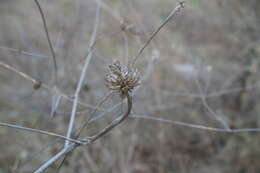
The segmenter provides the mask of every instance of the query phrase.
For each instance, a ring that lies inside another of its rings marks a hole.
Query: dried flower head
[[[106,80],[106,86],[111,90],[113,90],[119,92],[121,97],[124,98],[128,92],[131,92],[136,86],[140,85],[140,77],[139,72],[135,69],[122,64],[118,60],[113,63],[109,65],[108,73],[105,80]]]

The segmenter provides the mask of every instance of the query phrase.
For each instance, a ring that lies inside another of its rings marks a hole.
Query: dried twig
[[[168,123],[181,126],[187,127],[200,129],[209,131],[222,132],[234,133],[249,132],[256,132],[260,131],[260,128],[249,128],[231,129],[218,128],[206,126],[193,124],[183,122],[172,120],[165,119],[156,117],[155,116],[147,115],[131,115],[130,118],[143,119],[153,120],[156,121]]]
[[[90,142],[91,143],[95,142],[98,139],[106,134],[111,130],[114,128],[126,119],[129,115],[131,111],[132,107],[132,99],[130,95],[128,94],[130,93],[126,93],[127,105],[128,105],[126,113],[122,116],[118,118],[113,121],[112,122],[112,123],[100,131],[100,132],[93,136],[89,138]]]
[[[149,44],[162,28],[177,14],[179,13],[182,8],[184,8],[185,2],[186,1],[180,1],[182,2],[178,2],[177,6],[175,7],[167,17],[164,22],[160,25],[159,26],[150,36],[148,39],[139,50],[137,54],[133,60],[133,65],[135,64],[137,60],[140,56],[144,50]]]
[[[65,137],[66,136],[60,135],[55,133],[42,130],[30,128],[16,125],[7,123],[0,122],[0,126],[4,127],[13,128],[19,130],[28,131],[40,134],[47,135],[60,138],[63,139],[79,144],[84,144],[84,142],[82,142],[82,141],[69,138]]]
[[[112,121],[111,123],[96,134],[90,137],[85,137],[84,140],[78,140],[78,135],[76,139],[71,139],[77,112],[77,108],[80,103],[79,99],[79,95],[86,73],[89,64],[93,54],[92,50],[95,44],[96,40],[97,31],[99,22],[100,4],[102,2],[98,2],[97,6],[95,24],[92,33],[87,55],[81,73],[73,99],[73,105],[66,137],[56,134],[49,132],[33,129],[21,127],[17,127],[10,125],[5,124],[5,126],[19,129],[23,130],[32,131],[40,133],[58,137],[66,139],[64,147],[61,151],[46,162],[38,169],[35,172],[37,173],[42,172],[62,157],[73,150],[77,147],[81,145],[88,145],[93,143],[100,138],[109,132],[114,128],[124,121],[129,115],[131,111],[132,107],[132,98],[130,93],[134,88],[140,84],[140,79],[139,74],[136,70],[131,67],[125,66],[117,62],[109,66],[110,72],[106,79],[107,85],[110,90],[117,91],[122,98],[126,98],[127,102],[127,109],[125,113],[121,116]],[[180,11],[180,9],[184,7],[184,2],[180,2],[162,24],[154,31],[146,42],[141,48],[137,54],[133,61],[133,66],[138,58],[156,35],[169,21],[171,19]],[[39,0],[34,0],[37,6],[41,15],[46,35],[53,59],[54,64],[55,76],[55,87],[57,83],[57,64],[55,54],[49,35],[45,18],[44,13],[38,1]],[[35,84],[39,84],[40,83],[29,76],[5,64],[0,62],[0,64],[6,68],[15,72],[21,76],[31,81]],[[58,91],[55,90],[54,93]]]
[[[80,78],[74,95],[74,100],[71,115],[69,125],[66,136],[69,138],[72,134],[72,130],[74,126],[74,123],[77,109],[78,103],[79,95],[83,82],[84,81],[87,69],[93,54],[92,50],[95,43],[97,32],[99,24],[100,8],[100,4],[98,3],[97,5],[95,23],[93,29],[89,46],[88,50],[88,54],[85,59],[84,65],[82,69]],[[69,141],[66,141],[65,146],[69,144]]]
[[[41,81],[37,80],[34,78],[28,75],[21,71],[20,71],[13,67],[1,61],[0,62],[0,66],[1,66],[15,73],[25,79],[33,83],[33,88],[38,89],[41,87],[46,89],[53,93],[57,94],[57,90],[52,88],[46,84]],[[97,106],[90,105],[80,101],[78,101],[78,104],[85,107],[95,109],[99,109],[97,110],[106,112],[108,110],[104,109],[103,109]],[[69,101],[73,102],[74,100],[75,99],[65,94],[60,91],[58,91],[58,95],[64,98]]]
[[[52,45],[48,30],[46,21],[44,13],[42,9],[38,0],[35,0],[35,2],[37,6],[40,13],[44,28],[48,43],[52,56],[53,60],[55,76],[55,87],[57,84],[57,72],[58,70],[56,58],[54,49]]]
[[[77,145],[75,143],[71,143],[69,144],[65,147],[58,153],[46,162],[39,168],[35,171],[33,172],[36,173],[42,173],[49,167],[62,157],[66,154],[72,151]]]
[[[108,126],[104,128],[96,134],[90,137],[86,137],[86,144],[91,144],[101,137],[108,133],[110,131],[125,120],[129,115],[131,111],[132,107],[132,99],[130,95],[131,91],[137,86],[140,84],[140,79],[139,74],[137,70],[127,66],[123,65],[118,61],[116,61],[110,65],[109,66],[108,73],[106,77],[106,84],[109,89],[113,91],[117,91],[120,96],[127,99],[127,107],[126,113],[112,121],[112,123],[108,125]],[[52,158],[53,162],[48,161],[39,168],[39,170],[48,168],[53,163],[58,160],[57,156],[60,157],[65,156],[58,169],[59,169],[66,158],[66,154],[69,152],[64,151],[60,151],[63,153],[59,153]],[[70,149],[71,143],[67,142],[66,141],[64,148],[65,150],[66,148]],[[72,133],[72,128],[71,131]],[[71,136],[66,136],[69,137]]]
[[[47,58],[51,58],[50,56],[42,55],[37,53],[29,52],[19,49],[18,49],[7,47],[0,46],[0,49],[5,50],[12,52],[16,52],[17,54],[22,55],[30,56],[44,59]]]
[[[132,99],[128,92],[126,95],[127,103],[127,109],[125,113],[121,116],[117,118],[110,124],[99,132],[91,137],[86,137],[80,140],[80,141],[84,142],[84,145],[89,145],[95,142],[95,141],[103,136],[109,132],[114,128],[124,121],[129,115],[131,111],[132,107]],[[80,144],[74,143],[68,143],[62,150],[46,162],[39,168],[33,173],[41,173],[65,155],[72,151],[73,150],[77,147],[81,145]]]
[[[80,78],[78,82],[76,90],[74,94],[74,98],[73,105],[68,128],[66,137],[71,138],[75,120],[79,99],[79,94],[81,90],[82,86],[86,73],[87,69],[91,59],[92,59],[93,52],[92,51],[95,44],[96,36],[99,23],[100,7],[100,3],[97,4],[97,5],[95,22],[92,33],[89,46],[88,51],[81,73]],[[70,141],[65,141],[65,144],[63,150],[61,151],[56,155],[50,159],[39,168],[36,172],[42,172],[59,159],[64,155],[69,152],[69,149],[71,149],[71,145]],[[77,146],[73,144],[75,143],[73,143],[72,142],[73,146]]]
[[[20,76],[32,82],[34,84],[32,85],[37,85],[37,86],[41,85],[41,81],[37,81],[37,80],[24,73],[9,65],[1,61],[0,62],[0,66],[1,66],[9,70],[14,72]]]

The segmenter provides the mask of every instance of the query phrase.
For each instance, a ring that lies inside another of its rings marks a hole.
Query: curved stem
[[[58,70],[56,58],[55,52],[52,44],[51,41],[48,30],[47,25],[47,24],[43,10],[41,7],[40,2],[39,4],[38,0],[35,0],[35,2],[37,6],[41,16],[44,28],[45,33],[47,38],[48,44],[52,55],[54,67],[55,77],[54,75],[55,79],[55,87],[57,84],[57,79],[58,77],[57,78],[58,73],[57,75]]]
[[[79,140],[66,137],[62,135],[60,135],[56,133],[51,132],[43,130],[30,128],[17,125],[1,122],[0,121],[0,126],[5,127],[11,128],[19,130],[27,131],[40,134],[56,137],[60,138],[61,139],[67,140],[71,142],[73,142],[79,144],[84,144],[83,142]]]
[[[110,124],[95,135],[89,138],[90,139],[90,143],[92,143],[98,139],[99,138],[105,135],[106,134],[115,127],[124,121],[129,115],[131,111],[132,107],[132,97],[128,94],[130,93],[126,93],[127,104],[127,108],[126,113],[112,121],[112,123]]]

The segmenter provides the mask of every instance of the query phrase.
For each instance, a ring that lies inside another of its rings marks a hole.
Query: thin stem
[[[97,109],[96,109],[92,111],[89,118],[88,117],[87,121],[85,121],[79,129],[77,133],[76,138],[77,138],[79,137],[83,130],[84,129],[86,128],[89,123],[93,118],[94,115],[97,111]],[[99,106],[100,106],[114,93],[112,92],[109,93],[102,99],[98,105]]]
[[[69,138],[66,137],[55,133],[42,130],[30,128],[16,125],[7,123],[0,122],[0,126],[5,127],[11,128],[19,130],[28,131],[40,134],[47,135],[60,138],[63,139],[79,144],[83,144],[83,142],[82,141]]]
[[[201,86],[197,77],[195,79],[195,83],[201,96],[201,98],[200,96],[203,105],[206,109],[213,117],[216,121],[220,122],[226,129],[230,129],[228,124],[219,116],[211,109],[206,100],[206,98],[203,90]]]
[[[81,127],[77,129],[79,131],[75,133],[78,133],[75,135],[75,139],[78,139],[83,130],[83,128],[84,130],[93,118],[93,115],[96,113],[97,109],[96,109],[90,113],[90,117],[86,120],[88,121],[85,121]],[[58,166],[56,170],[56,173],[58,173],[60,169],[65,161],[66,160],[67,160],[69,155],[67,154],[66,154]],[[101,106],[109,97],[114,92],[111,92],[105,96],[100,102],[98,105],[99,106]]]
[[[93,52],[92,52],[95,42],[98,28],[99,24],[100,8],[100,4],[97,5],[95,23],[93,29],[93,30],[90,41],[88,53],[87,57],[85,59],[84,65],[82,70],[80,78],[74,95],[74,100],[71,115],[69,125],[67,132],[67,137],[70,138],[72,134],[72,130],[74,126],[74,123],[77,110],[79,95],[83,82],[85,78],[86,72],[91,59],[92,59]],[[69,141],[65,141],[65,145],[66,147],[69,143]]]
[[[1,49],[9,51],[18,53],[20,56],[20,54],[23,55],[35,57],[42,58],[50,58],[50,56],[43,55],[31,52],[29,52],[19,49],[15,49],[13,48],[0,46],[0,50]]]
[[[34,86],[35,85],[37,85],[42,82],[38,81],[37,80],[22,72],[7,64],[1,61],[0,62],[0,66],[1,66],[9,70],[14,72],[20,76],[32,82]]]
[[[33,83],[34,86],[37,86],[42,87],[52,92],[57,94],[57,90],[52,88],[46,84],[41,81],[39,81],[32,77],[28,75],[23,72],[22,72],[11,66],[1,61],[0,62],[0,66],[1,66],[15,73],[25,79],[28,80]],[[98,109],[98,110],[106,112],[107,110],[101,108],[96,106],[90,105],[80,101],[78,101],[78,103],[79,105],[87,107],[87,108]],[[58,91],[59,92],[58,94],[64,98],[72,102],[75,100],[71,97],[65,94]]]
[[[89,138],[90,139],[90,143],[92,143],[109,132],[111,130],[117,126],[125,120],[129,115],[131,111],[132,107],[132,97],[128,94],[130,93],[126,93],[127,105],[127,111],[120,117],[119,117],[112,121],[112,123],[110,124],[95,135]]]
[[[121,123],[128,117],[129,117],[132,107],[132,98],[127,92],[126,96],[127,102],[127,109],[125,113],[121,116],[113,121],[112,122],[112,123],[103,129],[95,135],[91,137],[86,137],[80,140],[86,142],[83,144],[88,145],[89,145],[93,143],[98,139],[106,134]],[[66,157],[66,155],[77,147],[81,145],[79,144],[73,143],[69,143],[68,145],[64,147],[61,151],[46,162],[39,168],[33,173],[41,173],[60,159],[65,155]]]
[[[37,90],[40,87],[42,87],[52,92],[53,93],[57,94],[57,93],[57,89],[54,89],[49,86],[41,81],[37,80],[34,78],[21,71],[20,71],[13,67],[1,61],[0,62],[0,66],[4,67],[4,68],[13,72],[25,79],[33,83],[33,86],[38,86]],[[93,109],[96,109],[100,111],[107,112],[107,110],[105,109],[103,109],[97,106],[94,106],[89,104],[83,103],[85,102],[78,101],[78,104],[85,107]],[[63,93],[60,92],[62,91],[58,91],[59,92],[58,95],[59,95],[69,101],[73,102],[74,100],[75,99]]]
[[[55,87],[57,84],[57,72],[58,70],[56,58],[53,46],[52,45],[48,30],[47,25],[47,24],[44,13],[42,9],[38,0],[35,0],[35,2],[37,6],[40,13],[41,17],[44,27],[45,32],[47,39],[50,50],[52,55],[54,67],[55,75]]]
[[[260,128],[250,128],[232,129],[228,129],[218,128],[206,126],[193,124],[177,121],[173,120],[169,120],[152,116],[148,115],[131,115],[130,118],[146,119],[151,120],[163,122],[177,125],[187,127],[200,129],[205,130],[219,132],[235,133],[250,132],[256,132],[260,131]]]
[[[42,173],[54,163],[58,160],[64,155],[68,153],[74,149],[77,145],[74,143],[72,143],[70,144],[64,148],[58,153],[46,162],[39,168],[33,173]]]
[[[164,22],[160,25],[159,26],[150,36],[148,39],[139,50],[136,56],[133,60],[133,64],[134,66],[137,60],[143,52],[144,50],[149,44],[158,33],[172,18],[179,12],[180,12],[181,8],[184,8],[185,1],[180,1],[182,2],[178,2],[178,4],[171,12],[167,17]]]
[[[78,83],[76,91],[75,91],[73,104],[72,111],[70,116],[70,120],[67,132],[67,137],[70,138],[72,134],[72,130],[74,126],[74,123],[77,110],[79,97],[79,94],[84,80],[87,68],[92,57],[92,52],[90,52],[87,57],[85,61],[84,66],[81,73],[80,79]],[[66,141],[65,144],[66,147],[69,143],[69,141]]]

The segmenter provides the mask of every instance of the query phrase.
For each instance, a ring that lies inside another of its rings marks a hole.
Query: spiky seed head
[[[136,86],[140,85],[140,77],[139,72],[135,69],[131,67],[121,64],[120,61],[117,60],[108,66],[108,74],[107,74],[105,79],[106,81],[106,85],[110,90],[117,91],[123,99],[125,97],[127,93],[132,91]]]

